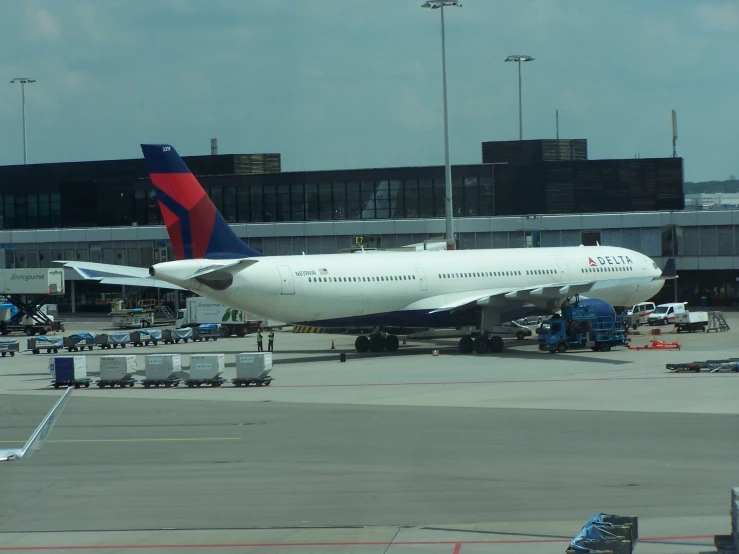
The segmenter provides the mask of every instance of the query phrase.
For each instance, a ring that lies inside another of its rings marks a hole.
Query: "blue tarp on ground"
[[[151,339],[156,340],[161,340],[162,338],[162,331],[159,329],[143,329],[140,331],[141,335],[148,335]]]
[[[63,347],[63,337],[51,336],[47,336],[43,335],[35,337],[36,345],[41,348],[46,347]]]

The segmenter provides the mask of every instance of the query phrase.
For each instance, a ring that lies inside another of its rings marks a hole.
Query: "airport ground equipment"
[[[704,370],[713,373],[732,372],[739,373],[739,358],[728,358],[730,359],[716,360],[696,361],[688,363],[670,363],[666,364],[666,369],[675,372],[692,372],[699,373]]]
[[[79,350],[83,350],[87,348],[92,351],[95,344],[96,333],[79,333],[64,337],[63,342],[64,347],[70,352],[76,352]]]
[[[543,351],[563,353],[570,349],[582,349],[589,348],[594,351],[608,351],[614,346],[624,345],[625,341],[622,316],[616,314],[615,310],[611,304],[601,299],[593,298],[581,299],[569,306],[564,306],[561,310],[561,316],[556,316],[544,323],[539,329],[538,337],[539,349]]]
[[[180,329],[164,329],[162,332],[162,341],[166,344],[170,344],[179,343],[181,339],[185,343],[192,339],[193,335],[193,332],[191,328],[182,328]]]
[[[143,329],[139,331],[134,331],[130,333],[131,344],[135,347],[152,345],[157,346],[158,342],[162,341],[163,335],[162,330],[158,329]]]
[[[236,355],[236,378],[232,379],[232,383],[237,387],[246,386],[253,384],[257,386],[268,386],[274,378],[268,375],[272,369],[272,352],[245,352]]]
[[[113,355],[111,356],[101,356],[99,368],[100,372],[100,379],[97,383],[98,387],[103,388],[107,386],[113,387],[117,386],[124,387],[126,386],[133,387],[135,382],[134,376],[137,371],[137,360],[136,355]]]
[[[735,487],[731,489],[730,500],[731,535],[714,535],[714,545],[719,554],[739,554],[739,487]]]
[[[178,375],[182,370],[181,358],[181,354],[156,354],[145,356],[145,378],[140,383],[146,388],[153,386],[157,387],[162,386],[168,387],[173,386],[178,386],[180,382]]]
[[[65,357],[52,357],[49,361],[49,370],[53,377],[52,384],[55,388],[74,386],[76,388],[84,387],[88,388],[92,381],[87,375],[86,360],[86,356],[67,356]]]
[[[200,386],[204,384],[208,384],[214,387],[218,387],[226,381],[221,376],[225,369],[225,355],[221,353],[217,354],[190,355],[189,377],[183,382],[189,387]]]
[[[116,332],[112,332],[96,335],[95,340],[96,345],[103,349],[114,349],[118,347],[125,348],[131,341],[130,333],[126,331],[120,331]]]
[[[19,352],[19,341],[15,340],[0,340],[0,357],[5,357],[7,353],[11,357],[15,356],[15,352]]]
[[[155,324],[155,311],[154,301],[150,300],[141,300],[136,307],[126,307],[124,299],[116,299],[111,304],[111,311],[109,314],[113,319],[113,326],[121,328],[144,328],[149,327]]]
[[[226,306],[205,298],[196,296],[187,298],[185,308],[178,311],[176,327],[193,327],[204,324],[219,324],[221,336],[226,337],[233,335],[243,337],[249,332],[257,329],[264,323],[264,318]]]
[[[682,313],[676,314],[675,319],[675,331],[678,333],[685,331],[694,332],[698,330],[705,332],[708,325],[708,312],[686,312]]]
[[[31,351],[34,354],[40,354],[41,350],[46,349],[46,353],[58,353],[64,346],[64,337],[54,336],[45,336],[32,337],[27,339],[27,349]]]
[[[730,328],[722,312],[718,311],[713,311],[709,313],[708,332],[713,331],[729,331]]]
[[[678,339],[672,342],[667,342],[660,340],[652,339],[648,345],[640,346],[632,346],[629,339],[624,342],[629,350],[680,350],[681,346]]]
[[[213,340],[216,341],[220,335],[222,337],[221,330],[222,326],[219,324],[202,324],[195,327],[191,327],[192,331],[192,342]]]
[[[64,269],[1,269],[0,274],[0,296],[4,296],[6,309],[0,309],[0,333],[5,334],[23,332],[30,336],[64,329],[61,321],[56,320],[48,314],[44,306],[50,297],[64,294]]]
[[[578,534],[573,539],[566,550],[566,554],[583,554],[587,553],[598,554],[631,554],[638,541],[638,518],[599,513],[592,516]]]

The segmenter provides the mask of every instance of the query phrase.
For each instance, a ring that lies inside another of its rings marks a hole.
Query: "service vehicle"
[[[648,317],[647,320],[649,325],[666,325],[675,322],[675,318],[677,314],[684,314],[687,310],[687,302],[681,303],[667,303],[658,305]]]
[[[594,351],[608,351],[614,346],[624,345],[625,341],[623,326],[623,316],[617,315],[613,306],[604,300],[596,298],[579,298],[574,304],[562,307],[560,316],[554,316],[549,321],[542,323],[538,336],[539,350],[563,353],[570,349],[582,349],[589,348]]]

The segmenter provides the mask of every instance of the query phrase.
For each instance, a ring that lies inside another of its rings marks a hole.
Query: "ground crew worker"
[[[274,332],[271,328],[268,335],[268,351],[271,352],[273,351],[274,333]]]
[[[261,330],[258,330],[256,335],[257,341],[258,351],[261,352],[263,351],[263,342],[262,344],[263,338],[261,332]]]

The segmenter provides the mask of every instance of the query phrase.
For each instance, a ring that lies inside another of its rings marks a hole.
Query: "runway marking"
[[[66,546],[0,546],[0,551],[86,550],[102,550],[125,549],[133,550],[191,548],[246,548],[327,547],[392,546],[421,546],[454,545],[454,554],[459,554],[463,545],[496,545],[569,543],[572,539],[499,539],[501,540],[437,541],[410,541],[320,542],[272,543],[174,544],[166,544],[146,545],[142,544],[128,545],[92,545]],[[664,542],[684,540],[713,540],[713,535],[697,535],[693,536],[653,537],[638,539],[644,542]]]
[[[203,441],[218,441],[241,440],[241,437],[206,437],[202,438],[128,438],[106,439],[66,439],[50,440],[44,441],[50,443],[77,443],[100,442],[177,442],[192,441],[196,442]],[[0,440],[0,444],[7,443],[14,443],[25,444],[26,440]]]

